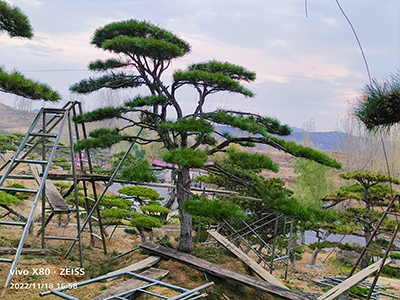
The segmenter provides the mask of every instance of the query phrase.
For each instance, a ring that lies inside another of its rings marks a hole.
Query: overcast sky
[[[360,91],[369,81],[365,65],[356,40],[350,27],[334,0],[129,0],[123,1],[85,0],[10,0],[28,15],[35,32],[33,40],[11,39],[7,34],[0,34],[0,64],[7,70],[19,69],[28,77],[47,83],[66,99],[73,99],[68,90],[70,85],[95,74],[85,70],[89,61],[111,56],[89,44],[94,30],[111,22],[130,19],[146,20],[172,31],[191,44],[192,50],[187,56],[173,62],[172,69],[182,69],[189,64],[214,59],[241,65],[257,73],[257,80],[248,87],[257,95],[252,99],[226,93],[216,97],[206,106],[209,110],[218,108],[246,110],[277,118],[283,123],[298,127],[313,118],[317,131],[332,131],[337,129],[338,120],[346,114]],[[381,80],[398,71],[400,52],[400,0],[341,0],[340,4],[353,24],[364,50],[372,77]],[[188,90],[181,98],[187,110],[194,102],[194,92]],[[95,96],[87,97],[78,96],[89,110],[95,103]],[[0,94],[0,101],[10,104],[11,96]]]

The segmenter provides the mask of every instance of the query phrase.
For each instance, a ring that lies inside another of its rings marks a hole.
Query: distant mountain
[[[292,140],[298,143],[302,143],[304,139],[308,136],[310,140],[312,147],[321,150],[343,150],[343,146],[345,139],[346,141],[347,134],[340,132],[313,132],[297,131],[293,130],[292,134],[284,139]]]
[[[309,136],[312,147],[321,150],[342,150],[345,139],[346,141],[347,134],[339,132],[315,132],[307,133],[302,128],[292,127],[292,133],[290,136],[282,137],[283,139],[295,141],[296,143],[301,144],[305,137]],[[232,135],[237,136],[241,136],[246,134],[242,131],[227,125],[218,125],[216,129],[220,132],[226,132]]]
[[[0,129],[9,132],[9,133],[18,132],[26,133],[34,119],[36,115],[35,113],[19,110],[6,105],[0,103],[0,116],[1,114],[0,123]]]

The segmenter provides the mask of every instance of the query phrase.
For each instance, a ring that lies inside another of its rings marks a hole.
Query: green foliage
[[[0,135],[0,153],[4,153],[7,151],[16,151],[18,147],[24,136],[24,134],[17,133],[9,134],[8,134],[5,133]]]
[[[169,103],[167,102],[170,100],[166,97],[162,95],[154,95],[145,97],[141,96],[138,96],[132,100],[129,101],[124,103],[124,107],[128,109],[134,110],[134,109],[139,107],[156,105]]]
[[[128,187],[124,187],[118,190],[118,193],[124,194],[128,196],[135,196],[143,198],[144,199],[159,200],[163,199],[160,197],[159,193],[153,189],[145,187],[139,186],[130,186]]]
[[[145,160],[136,160],[135,163],[130,164],[126,166],[121,169],[120,178],[130,181],[147,182],[157,182],[157,178],[154,176],[149,162]]]
[[[74,117],[73,120],[78,123],[84,123],[104,120],[109,119],[111,119],[121,117],[122,113],[127,112],[120,107],[107,107],[105,108],[100,108],[90,112],[80,115]],[[107,133],[106,129],[102,128],[93,132],[92,135],[94,137]],[[115,129],[114,128],[114,133],[117,133]],[[99,130],[103,130],[104,131],[99,131]]]
[[[9,73],[6,72],[0,68],[0,91],[10,93],[27,98],[34,100],[56,101],[61,99],[58,93],[50,89],[47,85],[25,78],[23,75],[16,71]]]
[[[129,210],[132,205],[133,204],[129,201],[124,199],[122,199],[117,196],[105,195],[101,200],[99,204],[102,206],[106,208],[112,208],[114,207],[122,209]]]
[[[276,148],[282,147],[284,151],[291,154],[296,157],[300,157],[312,160],[320,164],[324,165],[338,169],[341,169],[341,164],[337,161],[329,156],[325,153],[311,148],[298,145],[294,142],[280,139],[271,136],[270,139],[273,143],[277,143]]]
[[[153,228],[161,228],[161,223],[159,219],[155,217],[143,214],[138,213],[134,213],[132,216],[131,225],[135,227],[142,228],[149,230]]]
[[[71,164],[67,162],[69,161],[68,160],[64,158],[57,157],[53,159],[53,164],[64,169],[65,171],[65,169],[69,169],[71,168]]]
[[[74,147],[76,151],[80,151],[86,149],[100,148],[103,149],[111,147],[111,146],[120,142],[125,138],[117,132],[119,131],[113,130],[107,130],[102,128],[94,131],[90,133],[91,134],[89,135],[94,137],[89,139],[84,139],[80,141],[77,142]]]
[[[251,171],[256,173],[260,173],[264,170],[270,170],[274,172],[279,172],[279,164],[274,163],[272,159],[265,155],[257,153],[251,153],[236,151],[231,149],[228,156],[224,162],[227,164],[231,164],[238,168]]]
[[[178,165],[181,168],[189,169],[190,168],[199,168],[203,167],[206,162],[207,158],[207,152],[203,150],[196,150],[189,148],[180,149],[172,150],[163,155],[163,160],[174,165]]]
[[[294,166],[294,171],[297,175],[293,186],[294,188],[295,194],[301,198],[308,203],[317,205],[318,207],[322,207],[322,198],[330,193],[334,192],[334,188],[331,169],[330,168],[316,163],[316,162],[300,158],[296,160]]]
[[[386,175],[381,173],[369,171],[368,170],[364,170],[362,171],[357,171],[345,172],[340,174],[340,177],[347,180],[352,179],[356,180],[360,182],[366,182],[366,184],[362,183],[364,187],[365,186],[371,186],[377,183],[384,182],[391,182],[396,184],[400,184],[400,179],[397,178],[393,176]]]
[[[277,120],[267,117],[263,117],[255,115],[251,115],[249,116],[243,115],[239,112],[229,112],[222,110],[218,110],[218,111],[208,114],[207,113],[205,117],[215,123],[228,125],[242,130],[248,132],[255,134],[260,134],[266,137],[270,134],[286,135],[290,135],[291,131],[288,125],[281,125]]]
[[[90,62],[88,66],[89,70],[98,71],[105,71],[109,69],[125,67],[129,64],[125,64],[115,59],[109,59],[104,61],[100,60]]]
[[[386,266],[382,269],[382,274],[388,276],[390,278],[395,278],[399,279],[400,277],[400,273],[397,269]]]
[[[396,260],[400,259],[400,253],[396,252],[398,253],[391,253],[389,254],[389,258],[394,259],[398,259]]]
[[[252,92],[240,85],[237,80],[255,81],[255,73],[247,71],[242,67],[227,63],[223,63],[215,61],[211,61],[207,63],[196,64],[189,66],[188,70],[183,72],[181,70],[174,73],[174,79],[177,84],[183,83],[186,84],[191,84],[197,86],[202,86],[208,88],[210,93],[223,90],[239,93],[251,97],[255,95]]]
[[[383,82],[373,79],[371,84],[366,85],[354,108],[354,115],[358,117],[364,124],[368,130],[387,129],[400,121],[400,74],[392,74],[389,80],[384,80]]]
[[[241,220],[246,218],[246,213],[236,204],[230,201],[224,200],[213,200],[197,195],[192,195],[190,199],[184,202],[179,208],[188,213],[193,215],[207,217],[212,219],[216,221],[222,221],[226,220],[237,219]]]
[[[175,122],[169,121],[163,122],[158,125],[158,129],[163,131],[166,130],[171,130],[182,133],[187,132],[200,132],[204,134],[213,132],[213,126],[205,120],[203,119],[198,119],[191,117],[192,118],[179,119]]]
[[[31,38],[34,34],[27,16],[21,11],[18,7],[12,6],[5,1],[1,0],[0,3],[0,32],[4,32],[8,33],[12,37],[20,37]]]
[[[140,87],[143,83],[138,76],[130,76],[123,73],[119,73],[117,74],[108,74],[98,78],[90,78],[87,80],[83,80],[80,82],[71,86],[70,91],[85,94],[89,93],[105,88],[116,89],[125,88]]]
[[[133,213],[126,209],[116,208],[109,208],[107,209],[102,209],[101,212],[101,216],[104,218],[111,218],[120,219],[132,217]]]
[[[325,241],[321,242],[310,244],[308,246],[311,250],[327,248],[332,248],[337,246],[337,243],[328,241]]]
[[[234,80],[244,80],[248,82],[254,81],[256,78],[256,73],[248,71],[244,68],[240,66],[235,65],[228,63],[222,63],[214,60],[206,63],[200,63],[194,64],[188,67],[188,70],[191,71],[197,70],[204,71],[212,73],[220,73],[224,74],[228,76]]]
[[[16,71],[9,73],[6,72],[0,68],[0,91],[17,95],[34,100],[38,100],[40,99],[48,101],[56,101],[60,99],[60,95],[56,92],[51,90],[47,85],[25,78],[23,75]],[[5,1],[0,0],[0,32],[6,32],[12,37],[20,37],[31,38],[34,34],[27,16],[17,7],[12,6]]]
[[[168,214],[170,211],[171,210],[167,208],[162,206],[161,205],[159,202],[155,202],[153,201],[148,204],[149,205],[141,206],[141,210],[144,212],[148,213],[150,215],[164,214]]]
[[[20,200],[15,196],[5,192],[1,191],[0,192],[0,204],[8,206],[19,204],[21,203],[21,200]]]
[[[147,22],[142,22],[135,20],[124,21],[111,23],[101,28],[96,30],[91,43],[98,47],[119,53],[134,53],[139,56],[146,56],[154,59],[167,60],[181,56],[190,51],[190,46],[184,41],[170,32],[162,29]]]
[[[168,235],[164,235],[161,239],[159,238],[157,238],[157,240],[156,244],[157,244],[161,245],[165,247],[174,249],[174,248],[170,241],[170,237]]]
[[[227,253],[225,250],[221,250],[220,248],[204,246],[198,246],[194,247],[194,256],[195,256],[199,258],[204,259],[212,263],[219,264],[225,264],[226,262],[226,257]]]
[[[136,230],[132,228],[127,228],[123,230],[125,231],[123,232],[127,232],[126,233],[135,235],[138,234]]]

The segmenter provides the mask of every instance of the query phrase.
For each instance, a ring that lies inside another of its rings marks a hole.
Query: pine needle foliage
[[[13,94],[34,100],[39,100],[56,101],[60,99],[60,95],[56,92],[46,85],[26,78],[20,73],[16,71],[9,73],[5,71],[0,68],[0,91]]]
[[[148,205],[142,206],[141,205],[141,209],[144,213],[145,212],[150,215],[168,214],[170,211],[171,210],[167,208],[162,206],[159,202],[151,201]]]
[[[207,158],[207,152],[203,150],[196,149],[196,150],[189,148],[180,149],[172,150],[163,155],[163,160],[174,165],[176,165],[182,168],[187,168],[185,169],[194,168],[199,168],[203,167],[206,162]]]
[[[16,205],[21,203],[21,200],[17,197],[8,193],[1,191],[0,192],[0,204],[3,205],[9,206]]]
[[[40,83],[26,78],[20,73],[16,71],[12,72],[6,72],[0,68],[0,92],[10,93],[33,100],[57,101],[61,99],[60,95],[45,84]],[[7,1],[0,0],[0,32],[6,32],[11,37],[15,37],[32,38],[33,34],[33,30],[31,26],[28,18],[18,7],[10,5]]]
[[[392,183],[399,184],[400,180],[397,178],[376,172],[365,170],[363,171],[354,171],[341,173],[340,175],[343,179],[356,181],[356,183],[340,187],[340,189],[333,194],[325,197],[325,200],[329,200],[336,204],[346,200],[352,199],[357,200],[363,204],[360,208],[354,207],[349,207],[344,209],[342,219],[342,224],[348,224],[349,222],[361,228],[366,241],[369,240],[376,226],[377,222],[381,219],[383,210],[376,207],[387,206],[395,191],[390,188],[387,183],[391,182]],[[366,267],[370,259],[368,255],[363,260],[362,267]],[[392,226],[389,222],[386,221],[381,225],[386,226],[385,224]]]
[[[159,193],[153,189],[145,187],[139,186],[130,186],[128,187],[124,187],[118,190],[118,194],[119,193],[129,196],[135,196],[140,197],[146,199],[156,200],[160,200],[164,198],[160,197]]]
[[[17,37],[32,38],[33,34],[33,30],[31,26],[28,18],[18,7],[12,6],[5,1],[1,0],[0,3],[0,32],[2,31],[8,33],[12,37]]]
[[[184,211],[190,214],[197,216],[206,217],[210,218],[215,221],[222,222],[225,220],[229,221],[234,219],[239,220],[243,220],[246,218],[246,214],[240,206],[230,201],[226,200],[218,200],[209,199],[203,196],[199,195],[192,195],[189,200],[182,204],[180,208]]]
[[[389,79],[384,80],[380,82],[376,79],[373,79],[371,84],[366,85],[362,91],[357,103],[354,107],[354,115],[358,117],[364,124],[368,130],[373,131],[381,129],[383,130],[391,128],[396,123],[400,122],[400,73],[392,74]]]
[[[135,213],[134,213],[130,222],[132,226],[140,228],[143,228],[149,231],[153,228],[161,228],[162,226],[160,220],[156,217],[143,214]]]

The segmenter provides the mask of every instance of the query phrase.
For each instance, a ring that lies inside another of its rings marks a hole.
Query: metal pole
[[[76,211],[77,221],[76,219],[77,225],[78,234],[77,238],[78,238],[79,249],[80,267],[83,267],[83,254],[81,237],[80,224],[79,204],[78,193],[78,186],[76,170],[75,159],[75,155],[73,147],[74,144],[72,132],[71,117],[69,112],[68,115],[68,121],[69,135],[71,150],[71,159],[73,175],[74,192]]]
[[[276,239],[278,227],[279,221],[280,216],[277,216],[275,220],[274,235],[273,240],[273,244],[271,256],[270,274],[272,274],[273,269],[273,265],[275,253]]]
[[[287,251],[287,260],[285,274],[285,280],[287,280],[288,269],[289,267],[290,262],[291,246],[293,231],[293,220],[291,221],[290,230],[289,239]]]
[[[273,213],[269,214],[254,222],[249,225],[252,226],[271,216],[272,215],[274,214],[271,214]],[[227,236],[226,238],[228,239],[236,234],[241,232],[242,231],[246,229],[247,228],[243,228],[239,230],[238,229],[237,233],[233,233]],[[248,232],[242,235],[244,236],[249,233],[251,232]],[[263,226],[266,224],[261,225]]]
[[[268,267],[268,262],[255,250],[253,248],[242,236],[238,234],[238,236],[241,240],[245,242],[245,244],[260,258]],[[225,224],[227,224],[231,229],[232,230],[236,233],[235,229],[227,222],[224,219]],[[231,241],[230,242],[231,244]]]
[[[89,219],[90,219],[99,203],[103,197],[106,193],[109,187],[112,185],[113,181],[117,174],[119,170],[129,153],[132,149],[136,141],[136,138],[131,144],[123,157],[112,175],[101,195],[96,201],[93,206],[91,210],[85,220],[80,230],[78,230],[79,234],[84,230],[87,224]],[[71,245],[67,252],[65,257],[67,257],[75,244],[75,240]],[[141,133],[143,129],[144,128],[141,128],[138,133],[136,137],[137,139]]]
[[[244,224],[249,227],[251,231],[255,234],[257,238],[259,238],[264,245],[272,251],[271,247],[263,240],[261,236],[256,233],[256,231],[254,231],[244,220],[243,222]],[[277,254],[275,253],[277,252],[274,252],[276,256],[280,256]]]
[[[82,181],[84,189],[85,203],[86,212],[88,212],[90,211],[88,197],[87,199],[88,195],[86,184],[86,181]],[[93,231],[92,222],[90,218],[89,222],[90,240],[93,247],[95,246],[94,236],[92,235]],[[80,137],[79,130],[78,126],[76,122],[74,122],[75,132],[77,141],[79,141]],[[82,158],[81,151],[79,151],[79,157],[81,164],[81,170],[83,170],[83,162]],[[77,114],[76,113],[75,106],[74,105],[73,110],[74,118]],[[91,173],[90,171],[92,170],[89,170],[90,174]],[[77,105],[80,107],[79,105],[80,103]],[[83,137],[86,138],[86,136]]]
[[[42,180],[44,183],[42,194],[42,219],[42,227],[41,234],[42,232],[41,241],[41,245],[44,250],[45,246],[45,228],[46,224],[45,211],[46,199],[45,184],[46,178],[42,177]],[[46,112],[44,109],[42,119],[42,132],[46,134]],[[46,159],[45,154],[45,150],[46,140],[44,137],[42,140],[42,158],[43,162]],[[44,173],[44,164],[42,167],[42,173]]]
[[[102,241],[104,254],[107,254],[107,251],[105,239],[106,235],[104,227],[102,221],[99,208],[100,207],[96,206],[96,211],[98,219]],[[89,173],[93,175],[93,168],[92,166],[90,152],[87,148],[86,153],[86,154],[88,162]],[[94,198],[96,201],[98,196],[97,194],[95,181],[91,181]],[[86,129],[84,123],[81,124],[83,136],[86,140],[87,136]],[[76,102],[78,103],[79,113],[83,114],[82,106],[80,102]],[[91,238],[93,239],[93,243],[94,245],[94,241],[92,233],[92,228],[90,228]],[[91,224],[91,220],[89,218],[89,224]],[[85,200],[87,203],[86,194],[85,196]],[[78,127],[76,123],[75,122],[75,126]],[[85,183],[84,181],[85,189],[86,187]],[[82,169],[83,167],[83,162],[82,164]],[[75,109],[74,112],[75,114]]]
[[[33,216],[34,212],[36,208],[42,191],[43,191],[45,184],[45,179],[50,171],[51,165],[52,160],[56,152],[58,143],[59,143],[61,136],[63,127],[65,123],[67,113],[65,112],[59,132],[57,137],[54,143],[54,147],[51,152],[49,158],[48,163],[42,177],[43,178],[41,182],[37,193],[34,199],[32,207],[27,221],[22,234],[15,256],[14,260],[11,267],[4,286],[3,295],[4,295],[13,275],[13,271],[16,267],[18,263],[19,257],[21,253],[26,236],[29,230],[30,225],[32,224]],[[23,144],[22,147],[23,149]]]

